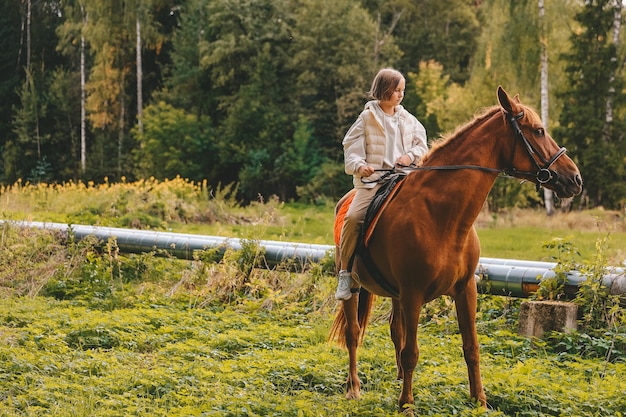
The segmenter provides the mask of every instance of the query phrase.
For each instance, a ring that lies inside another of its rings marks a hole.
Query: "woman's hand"
[[[367,177],[371,175],[375,172],[375,169],[373,167],[366,165],[362,165],[364,166],[360,166],[357,171],[358,174],[363,177]]]
[[[413,162],[413,158],[410,156],[406,154],[404,155],[403,155],[396,160],[396,165],[403,166],[409,166]]]

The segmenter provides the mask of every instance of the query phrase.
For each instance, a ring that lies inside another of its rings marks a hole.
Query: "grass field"
[[[92,242],[69,243],[50,233],[3,227],[0,242],[0,416],[108,417],[145,416],[294,416],[396,416],[400,383],[395,380],[395,361],[387,323],[389,300],[379,299],[358,361],[364,391],[358,402],[343,399],[348,354],[326,340],[337,304],[333,297],[335,278],[320,265],[301,272],[247,268],[257,261],[247,253],[228,253],[220,263],[210,262],[210,252],[189,263],[147,254],[127,256],[116,251],[114,243],[98,249]],[[492,416],[621,416],[626,408],[626,333],[623,324],[600,331],[582,331],[532,340],[517,335],[520,299],[480,295],[477,321],[483,378]],[[325,244],[331,244],[332,206],[300,206],[271,201],[240,208],[225,193],[207,203],[207,190],[181,181],[95,186],[38,187],[2,190],[0,205],[5,218],[147,228],[179,232]],[[483,246],[483,256],[543,260],[553,255],[541,245],[556,237],[570,240],[580,249],[582,261],[593,255],[597,240],[609,236],[608,258],[613,265],[623,261],[626,238],[623,215],[613,212],[567,213],[547,218],[539,211],[512,211],[503,215],[481,214],[476,223]],[[488,414],[471,402],[459,335],[452,301],[442,297],[425,307],[419,324],[420,358],[415,378],[416,416],[475,416]],[[624,310],[613,305],[616,314]]]
[[[382,302],[360,353],[360,376],[364,384],[361,401],[345,401],[343,394],[347,363],[345,352],[327,343],[326,337],[330,322],[330,310],[307,311],[307,306],[265,309],[255,302],[195,309],[163,299],[155,303],[138,303],[129,308],[104,311],[71,303],[37,298],[0,300],[2,316],[0,350],[0,416],[152,416],[395,416],[400,385],[394,378],[395,372],[393,349],[384,318],[387,307]],[[483,377],[493,416],[618,416],[626,407],[625,363],[550,351],[508,329],[515,316],[490,312],[479,317]],[[416,414],[421,416],[484,415],[468,398],[468,386],[457,326],[452,316],[434,314],[422,324],[420,332],[421,355],[415,378]]]

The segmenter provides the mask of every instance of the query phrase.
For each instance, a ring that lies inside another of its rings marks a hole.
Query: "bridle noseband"
[[[520,138],[524,144],[529,155],[538,169],[537,173],[519,171],[513,167],[504,171],[507,174],[513,176],[534,176],[538,183],[538,188],[542,185],[547,184],[551,184],[556,181],[556,173],[549,168],[556,162],[556,160],[568,151],[562,146],[558,151],[547,160],[544,157],[527,139],[521,129],[518,121],[524,117],[524,110],[519,113],[515,115],[513,115],[506,113],[508,119],[513,127],[516,137]],[[537,161],[538,157],[541,164]],[[511,158],[512,163],[513,158]]]

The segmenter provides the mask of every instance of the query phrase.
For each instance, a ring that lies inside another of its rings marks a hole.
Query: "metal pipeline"
[[[70,225],[59,223],[33,222],[5,222],[27,227],[56,230],[73,235],[77,241],[92,235],[103,242],[115,237],[119,251],[127,253],[142,253],[156,250],[165,251],[176,258],[191,260],[194,252],[209,249],[217,249],[217,255],[223,256],[227,249],[240,250],[243,246],[242,239],[200,235],[83,225]],[[480,257],[476,273],[479,292],[525,298],[536,291],[541,280],[554,277],[556,263]],[[318,262],[334,250],[334,246],[262,240],[253,241],[264,249],[267,266],[275,266],[284,262],[290,262],[303,267],[310,262]],[[603,284],[611,294],[626,294],[626,274],[623,268],[611,267],[603,277]],[[587,279],[578,271],[569,271],[565,285],[565,292],[569,295],[575,294],[578,287]]]
[[[558,264],[550,262],[545,262],[491,258],[480,258],[477,270],[477,282],[479,290],[491,294],[509,295],[516,297],[527,297],[537,291],[540,281],[544,279],[554,278],[557,273],[553,270]],[[608,267],[602,278],[603,286],[613,295],[626,294],[626,274],[624,269],[620,267]],[[580,285],[588,278],[579,271],[573,270],[567,273],[564,292],[569,296],[574,296]]]
[[[73,236],[78,241],[91,235],[104,242],[111,238],[115,238],[117,246],[122,253],[140,253],[154,251],[164,251],[177,258],[192,261],[194,252],[209,249],[217,249],[217,255],[223,256],[227,249],[241,250],[243,239],[213,236],[154,231],[96,226],[41,222],[8,222],[1,223],[11,223],[24,227],[54,230]],[[334,246],[312,244],[283,242],[264,240],[254,241],[265,250],[265,257],[269,266],[274,266],[283,262],[291,261],[303,266],[310,262],[319,262]]]

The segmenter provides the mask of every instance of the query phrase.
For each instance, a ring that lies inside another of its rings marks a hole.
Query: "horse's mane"
[[[428,153],[423,156],[420,163],[421,164],[425,163],[429,158],[433,152],[444,147],[455,139],[485,120],[493,116],[497,112],[501,110],[501,106],[493,106],[479,110],[472,120],[463,125],[461,125],[454,130],[451,134],[444,135],[436,139],[431,142],[431,147]]]

